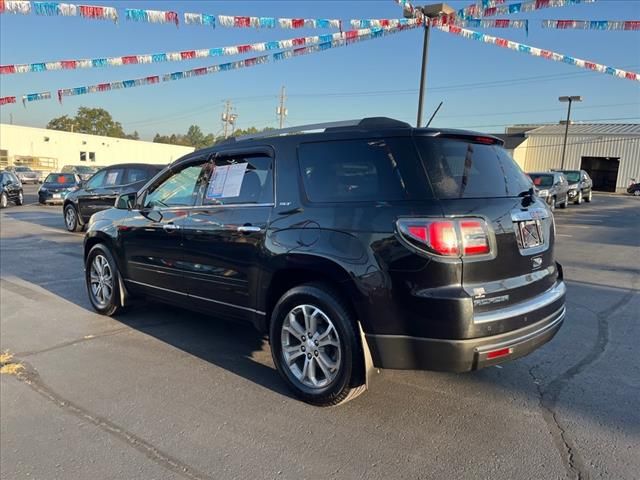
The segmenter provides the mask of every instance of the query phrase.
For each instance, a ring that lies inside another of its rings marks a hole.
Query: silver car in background
[[[39,172],[35,171],[30,168],[26,166],[15,166],[12,168],[7,169],[12,171],[20,181],[23,184],[30,183],[37,184],[40,180],[40,176]]]

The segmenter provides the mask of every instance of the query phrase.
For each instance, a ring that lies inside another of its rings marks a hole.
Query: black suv
[[[138,295],[206,312],[220,318],[250,322],[269,335],[274,364],[293,391],[304,400],[317,405],[335,405],[363,391],[372,368],[427,369],[461,372],[482,368],[526,355],[552,338],[563,323],[565,295],[561,266],[554,259],[555,228],[550,210],[534,193],[533,185],[503,149],[501,139],[468,131],[411,128],[408,124],[380,117],[331,125],[317,125],[264,133],[198,151],[177,160],[135,194],[120,196],[116,208],[93,215],[84,244],[87,289],[92,306],[102,314],[113,315]]]
[[[12,171],[0,171],[0,184],[1,188],[0,193],[0,208],[7,208],[9,200],[19,206],[23,205],[24,201],[23,190],[22,185],[20,181]]]
[[[123,193],[135,192],[165,167],[160,165],[138,164],[119,164],[99,170],[79,188],[67,194],[64,200],[63,210],[65,225],[68,230],[73,232],[82,230],[94,213],[113,207],[118,196]]]
[[[586,171],[582,170],[557,170],[564,174],[568,181],[569,185],[569,189],[568,194],[569,198],[574,204],[579,205],[583,203],[583,201],[588,202],[592,202],[592,188],[593,184],[592,180]]]

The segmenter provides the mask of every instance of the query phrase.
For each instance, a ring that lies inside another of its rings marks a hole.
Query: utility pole
[[[566,149],[568,134],[568,130],[570,122],[571,105],[573,101],[582,102],[582,96],[562,96],[557,99],[561,102],[568,102],[568,107],[567,118],[566,120],[564,137],[562,153],[561,162],[561,170],[564,169]]]
[[[453,8],[444,3],[438,3],[420,7],[415,7],[413,11],[405,10],[403,16],[413,18],[416,10],[423,16],[424,26],[424,33],[422,55],[421,74],[419,91],[417,121],[416,125],[419,129],[422,125],[423,108],[426,88],[426,81],[428,54],[430,34],[430,25],[431,19],[435,19],[444,15],[449,15],[455,12]]]
[[[231,112],[232,108],[232,104],[230,100],[225,101],[225,109],[221,117],[223,124],[224,138],[228,138],[229,126],[231,124],[232,128],[231,134],[233,135],[235,128],[236,120],[238,116],[237,114]]]
[[[14,114],[10,113],[10,125],[13,125],[13,115]]]
[[[279,127],[281,130],[284,126],[285,117],[288,115],[288,111],[285,107],[285,102],[286,98],[285,93],[285,86],[282,86],[280,96],[279,105],[277,108],[276,112],[279,118]]]

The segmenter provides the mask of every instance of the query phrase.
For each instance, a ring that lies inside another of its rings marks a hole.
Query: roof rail
[[[371,128],[409,128],[410,124],[386,117],[371,117],[362,119],[341,121],[311,124],[266,131],[234,137],[230,137],[225,141],[240,141],[254,139],[265,138],[290,134],[301,133],[319,130],[347,129],[350,127],[360,127],[364,129]]]

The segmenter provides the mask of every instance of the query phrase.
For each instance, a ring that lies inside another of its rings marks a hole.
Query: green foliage
[[[185,135],[180,134],[164,135],[156,134],[153,140],[156,143],[164,143],[177,145],[190,146],[195,148],[196,150],[210,146],[224,140],[224,136],[216,136],[212,133],[205,135],[204,134],[199,126],[195,125],[191,125]],[[240,136],[255,133],[262,131],[272,130],[273,128],[268,127],[262,130],[260,130],[255,127],[250,127],[246,129],[239,129],[234,131],[233,136]]]
[[[120,138],[124,138],[139,139],[137,132],[129,135],[125,134],[121,123],[114,120],[109,112],[101,108],[96,108],[80,107],[75,117],[70,117],[66,115],[52,119],[47,125],[48,129],[67,131]]]

